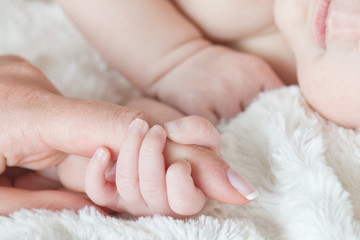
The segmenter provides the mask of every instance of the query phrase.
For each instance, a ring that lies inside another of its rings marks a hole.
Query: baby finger
[[[170,166],[167,171],[166,178],[166,183],[169,202],[170,208],[176,213],[182,215],[193,215],[201,211],[204,206],[206,202],[207,198],[201,190],[195,186],[193,180],[191,176],[191,166],[188,162],[183,160],[175,163]]]
[[[165,145],[166,137],[166,133],[164,129],[158,125],[154,125],[150,130],[145,137],[142,143],[139,155],[139,174],[140,190],[143,198],[152,212],[160,213],[164,214],[168,214],[170,209],[168,203],[166,191],[165,172],[165,163],[163,153],[162,153]]]
[[[140,191],[139,186],[138,163],[139,153],[142,142],[149,128],[148,124],[144,120],[140,119],[136,119],[130,123],[123,145],[121,147],[118,157],[116,168],[116,183],[117,189],[121,197],[125,202],[130,203],[144,203]]]
[[[92,157],[89,161],[86,169],[85,178],[85,191],[90,199],[95,203],[102,206],[106,206],[110,204],[117,196],[117,192],[114,183],[107,182],[105,178],[105,172],[110,162],[110,155],[109,151],[105,148],[99,148]]]

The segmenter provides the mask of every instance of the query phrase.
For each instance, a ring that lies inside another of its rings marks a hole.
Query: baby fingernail
[[[164,131],[161,126],[157,125],[155,125],[150,129],[149,134],[153,136],[160,136],[165,135]]]
[[[169,132],[173,132],[180,131],[182,127],[182,121],[180,120],[176,120],[174,121],[168,122],[164,124],[165,129]]]
[[[102,148],[98,148],[94,155],[94,157],[96,160],[103,161],[105,160],[107,156],[107,152]]]
[[[137,118],[131,122],[129,126],[129,130],[136,133],[142,133],[146,131],[147,131],[147,126],[148,126],[146,122],[144,120]]]
[[[251,201],[252,200],[253,200],[259,196],[259,194],[251,184],[249,183],[241,176],[236,172],[233,170],[229,168],[226,173],[229,181],[232,186],[247,199]]]

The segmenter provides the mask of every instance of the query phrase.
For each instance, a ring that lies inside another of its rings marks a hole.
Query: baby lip
[[[314,22],[313,27],[314,25],[313,34],[315,40],[319,45],[321,48],[326,49],[326,40],[327,20],[329,11],[330,3],[331,5],[331,0],[320,0],[318,7],[316,9],[316,13]]]

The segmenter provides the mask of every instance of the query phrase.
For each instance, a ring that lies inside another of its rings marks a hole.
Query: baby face
[[[296,57],[299,83],[304,95],[310,104],[325,117],[341,125],[349,127],[360,127],[360,30],[360,0],[275,0],[275,18],[278,26],[285,36],[293,50]]]

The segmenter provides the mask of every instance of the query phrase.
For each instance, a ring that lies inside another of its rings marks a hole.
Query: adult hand
[[[103,102],[77,99],[64,97],[38,69],[23,59],[15,56],[2,56],[0,60],[0,175],[4,170],[6,166],[16,166],[34,169],[44,169],[55,165],[71,154],[90,157],[99,146],[107,146],[116,157],[124,137],[124,131],[132,120],[138,117],[151,122],[150,118],[138,111]]]
[[[123,144],[129,124],[136,118],[142,118],[151,126],[156,122],[140,111],[125,108],[117,105],[101,102],[63,97],[59,92],[39,70],[20,57],[0,57],[0,173],[8,166],[16,166],[34,169],[44,169],[56,165],[71,154],[90,158],[99,146],[105,146],[115,161]],[[194,177],[194,184],[202,189],[206,195],[218,200],[236,204],[242,204],[248,202],[245,196],[236,191],[227,177],[227,164],[210,151],[191,145],[196,144],[207,146],[195,139],[193,143],[186,139],[179,139],[176,135],[177,130],[173,133],[167,129],[169,138],[181,144],[189,144],[181,154],[177,151],[165,151],[165,159],[178,158],[189,160],[193,173],[198,177]],[[193,131],[186,128],[187,124],[181,124],[182,128],[178,131],[185,131],[193,137]],[[208,171],[210,169],[217,169],[218,172]],[[195,127],[196,131],[203,128]]]

